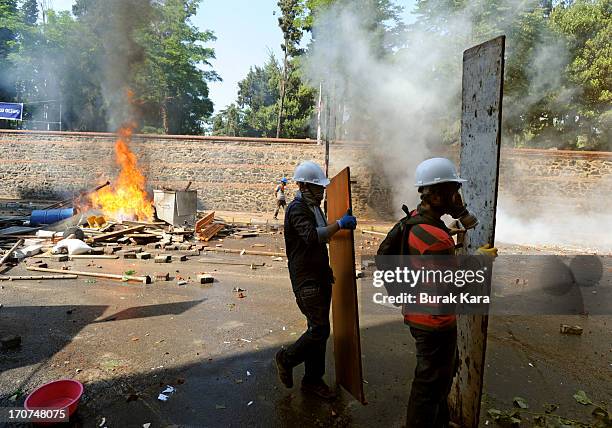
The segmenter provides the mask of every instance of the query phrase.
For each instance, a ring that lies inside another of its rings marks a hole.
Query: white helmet
[[[312,161],[304,161],[296,167],[293,178],[295,182],[309,183],[325,187],[330,184],[330,180],[326,177],[324,172],[319,165]]]
[[[430,158],[420,163],[416,169],[416,180],[415,187],[427,186],[447,182],[456,182],[460,183],[468,181],[467,180],[460,178],[452,161],[446,158]]]

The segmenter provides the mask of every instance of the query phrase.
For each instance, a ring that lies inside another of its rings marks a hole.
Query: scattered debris
[[[212,275],[203,273],[197,275],[197,279],[200,284],[207,284],[212,283],[214,282],[214,278]]]
[[[3,280],[13,281],[18,280],[46,280],[69,279],[76,279],[78,275],[70,274],[65,275],[41,275],[19,276],[0,276],[0,281]],[[37,265],[39,267],[43,267],[43,265]]]
[[[155,257],[154,262],[157,263],[169,263],[171,260],[171,256],[169,255],[159,255]]]
[[[583,331],[582,327],[577,325],[573,326],[568,325],[564,324],[560,324],[560,333],[562,334],[575,335],[582,335]]]
[[[158,396],[158,400],[166,402],[170,397],[176,390],[174,387],[168,385]]]
[[[530,407],[529,406],[526,400],[523,398],[519,396],[517,396],[513,398],[513,404],[517,407],[522,409],[526,409]]]
[[[169,281],[170,277],[169,273],[167,272],[155,272],[153,275],[155,281]]]
[[[140,282],[146,284],[150,284],[152,279],[148,276],[132,276],[111,274],[105,273],[89,272],[75,271],[71,271],[72,274],[82,276],[88,276],[111,279],[116,280],[127,281]],[[66,270],[59,269],[41,268],[30,266],[27,267],[28,270],[37,271],[56,273],[62,273]]]
[[[19,239],[19,241],[12,246],[3,256],[0,260],[0,266],[5,263],[17,248],[23,243],[23,239]]]

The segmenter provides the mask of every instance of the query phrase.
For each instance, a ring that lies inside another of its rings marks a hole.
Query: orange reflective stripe
[[[419,327],[423,327],[427,329],[441,329],[453,326],[456,322],[456,315],[437,315],[421,314],[412,313],[404,315],[404,320],[407,324]]]

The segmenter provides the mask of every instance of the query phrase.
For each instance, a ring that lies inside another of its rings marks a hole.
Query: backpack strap
[[[406,217],[402,218],[400,222],[402,226],[402,235],[400,247],[400,255],[408,254],[407,247],[408,240],[410,231],[413,226],[420,224],[428,224],[442,229],[449,233],[448,229],[442,220],[432,218],[428,216],[424,216],[419,213],[413,216],[406,205],[402,205],[402,210],[407,213]]]

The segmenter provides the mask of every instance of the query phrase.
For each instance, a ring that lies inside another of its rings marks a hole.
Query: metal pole
[[[320,145],[321,143],[321,118],[322,96],[322,82],[320,82],[319,91],[318,103],[317,108],[317,144]]]
[[[331,104],[329,98],[329,93],[327,96],[327,102],[325,103],[327,115],[326,123],[327,123],[325,135],[325,173],[328,178],[329,176],[329,156],[330,132],[331,126],[330,128]]]
[[[62,131],[62,105],[60,101],[59,106],[59,131]]]

